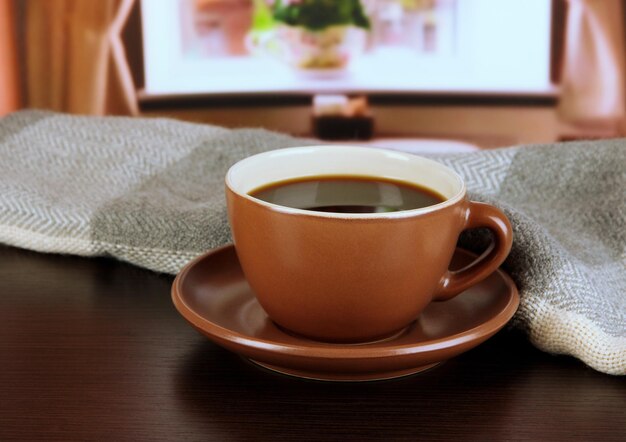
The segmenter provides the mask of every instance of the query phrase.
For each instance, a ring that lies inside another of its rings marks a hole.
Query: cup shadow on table
[[[495,351],[492,344],[487,343],[468,353],[453,359],[427,372],[395,380],[353,383],[312,381],[293,378],[263,369],[209,342],[200,342],[185,359],[176,373],[174,382],[175,394],[184,409],[189,424],[220,432],[233,440],[295,438],[341,440],[353,438],[357,440],[406,438],[479,435],[495,421],[510,414],[509,405],[516,393],[513,387],[524,374],[523,362],[518,366],[502,362],[488,353]],[[476,414],[476,400],[484,403],[480,414]],[[481,360],[489,362],[474,363]]]

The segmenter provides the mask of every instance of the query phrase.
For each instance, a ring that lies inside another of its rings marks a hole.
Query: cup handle
[[[470,201],[468,206],[464,230],[483,227],[490,229],[494,234],[495,240],[483,254],[474,261],[462,269],[453,271],[448,270],[440,282],[440,286],[433,298],[436,302],[450,299],[484,279],[496,270],[508,256],[512,245],[512,228],[509,221],[502,211],[491,205]]]

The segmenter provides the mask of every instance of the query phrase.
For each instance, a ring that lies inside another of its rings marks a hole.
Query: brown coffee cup
[[[346,146],[313,146],[274,150],[249,157],[230,167],[225,180],[229,220],[237,253],[247,280],[261,305],[272,320],[285,329],[313,339],[334,342],[366,342],[392,335],[410,324],[430,302],[450,299],[485,278],[497,269],[509,253],[512,242],[512,229],[505,215],[493,206],[467,200],[465,183],[454,171],[434,161],[414,155],[380,149]],[[429,188],[447,198],[441,203],[417,209],[383,213],[340,213],[318,212],[276,205],[250,196],[249,192],[272,183],[306,177],[326,176],[346,175],[393,179]],[[495,243],[472,264],[458,271],[448,270],[460,233],[464,230],[485,226],[494,233]]]

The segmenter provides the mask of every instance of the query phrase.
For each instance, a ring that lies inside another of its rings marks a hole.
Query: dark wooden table
[[[171,278],[108,259],[93,259],[41,254],[0,246],[0,440],[99,440],[103,441],[140,440],[455,440],[576,440],[595,441],[626,440],[626,380],[598,373],[572,358],[551,356],[535,349],[517,332],[503,331],[483,345],[431,371],[401,380],[368,383],[342,384],[299,380],[263,371],[207,341],[180,317],[170,302]]]

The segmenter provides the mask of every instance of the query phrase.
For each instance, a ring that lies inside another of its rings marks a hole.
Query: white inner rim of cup
[[[465,196],[465,185],[460,177],[452,170],[434,161],[412,154],[375,148],[350,146],[323,145],[317,146],[295,147],[270,151],[251,156],[240,161],[231,167],[226,175],[226,184],[233,192],[256,203],[289,213],[300,213],[312,216],[339,218],[399,218],[432,211],[454,204]],[[379,213],[346,213],[318,212],[277,205],[250,196],[249,192],[272,183],[298,178],[317,177],[325,175],[345,175],[392,179],[415,184],[434,190],[446,198],[444,202],[423,208],[393,212]]]

